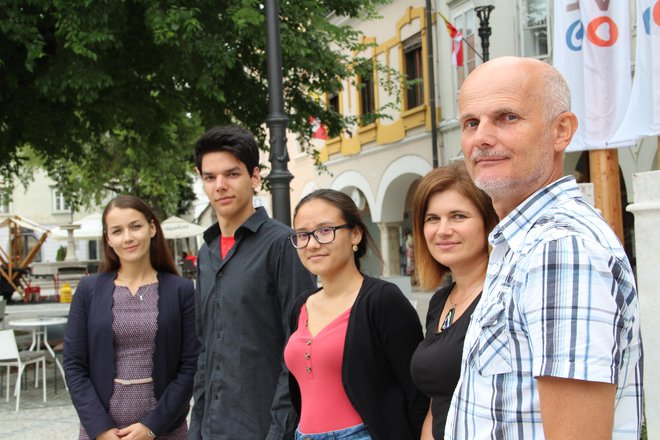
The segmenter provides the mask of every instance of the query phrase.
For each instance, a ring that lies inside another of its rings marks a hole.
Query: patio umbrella
[[[166,239],[177,239],[197,236],[202,234],[205,229],[198,225],[187,221],[173,215],[161,223],[164,235]]]
[[[177,240],[181,238],[186,238],[201,235],[205,229],[198,225],[187,221],[176,216],[172,216],[165,220],[161,224],[165,238],[174,240],[174,252],[175,258],[178,254]]]

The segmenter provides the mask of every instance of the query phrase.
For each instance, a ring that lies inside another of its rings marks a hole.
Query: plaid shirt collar
[[[573,176],[564,176],[547,186],[542,188],[531,195],[503,219],[493,230],[489,235],[489,243],[494,247],[503,243],[507,242],[511,248],[519,248],[525,237],[537,221],[541,216],[547,214],[547,207],[550,205],[556,205],[559,201],[574,198],[581,198],[581,193]]]

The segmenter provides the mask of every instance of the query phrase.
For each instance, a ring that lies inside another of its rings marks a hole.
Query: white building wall
[[[637,262],[637,283],[641,316],[641,328],[644,346],[644,386],[645,408],[648,439],[655,439],[660,438],[660,420],[655,416],[660,413],[660,377],[656,372],[657,367],[660,363],[660,325],[657,319],[660,313],[660,273],[658,269],[660,265],[660,230],[657,226],[660,222],[660,170],[651,172],[638,173],[633,176],[633,186],[636,202],[627,208],[635,214]]]
[[[56,182],[49,178],[44,170],[36,169],[33,175],[33,179],[27,187],[23,187],[22,183],[17,181],[14,192],[9,214],[21,216],[39,224],[45,228],[49,229],[78,220],[93,212],[95,208],[87,209],[83,208],[78,212],[72,213],[68,211],[59,211],[54,210],[53,191]],[[61,246],[66,247],[66,240],[57,240],[50,236],[42,245],[40,252],[40,262],[52,262],[56,260],[57,249]],[[76,248],[78,259],[86,261],[89,257],[89,247],[88,240],[76,240]],[[0,245],[6,250],[8,245],[8,228],[0,228]]]

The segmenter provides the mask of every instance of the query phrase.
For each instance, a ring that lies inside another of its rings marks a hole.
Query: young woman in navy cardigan
[[[294,306],[290,325],[292,333],[285,349],[285,361],[291,373],[290,382],[291,399],[301,418],[295,440],[339,438],[347,440],[419,440],[422,425],[428,406],[428,400],[415,387],[410,376],[409,367],[411,356],[423,336],[418,316],[410,302],[394,284],[364,275],[359,270],[361,258],[372,241],[352,199],[341,192],[325,189],[313,192],[301,200],[294,213],[295,232],[290,238],[305,268],[320,277],[322,287],[302,295]]]
[[[74,296],[70,311],[64,346],[64,366],[71,397],[81,422],[80,439],[151,439],[187,439],[187,417],[199,347],[195,332],[194,313],[194,291],[192,282],[177,275],[176,267],[167,247],[160,224],[149,206],[138,197],[123,195],[112,200],[102,213],[104,258],[100,273],[81,279]]]

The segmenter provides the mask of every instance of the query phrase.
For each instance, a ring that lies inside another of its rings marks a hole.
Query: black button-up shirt
[[[201,247],[198,257],[198,280],[196,290],[196,313],[197,332],[202,345],[194,387],[194,400],[189,439],[236,440],[282,439],[291,437],[298,418],[291,406],[288,390],[288,373],[283,362],[283,350],[288,334],[288,322],[292,303],[299,294],[316,286],[315,278],[305,270],[287,236],[293,233],[289,227],[269,218],[264,208],[258,208],[235,233],[235,244],[223,260],[220,256],[220,229],[217,223],[204,232],[205,244]]]

